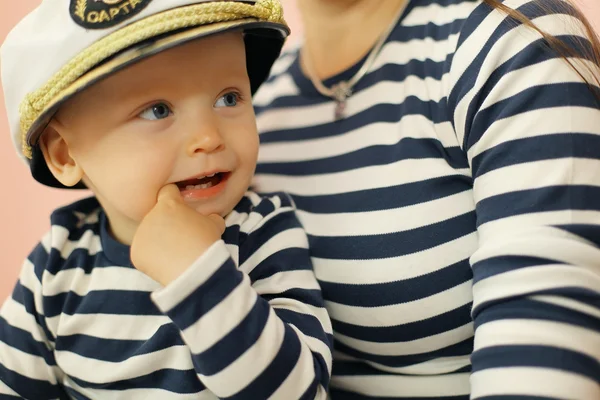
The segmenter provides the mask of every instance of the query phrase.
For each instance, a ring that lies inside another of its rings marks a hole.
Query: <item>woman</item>
[[[255,187],[262,191],[286,191],[292,194],[311,243],[314,264],[333,323],[335,348],[331,394],[334,400],[378,397],[388,399],[484,399],[600,399],[600,129],[598,43],[575,10],[562,1],[484,0],[300,0],[299,4],[306,33],[303,47],[282,57],[255,100],[262,145]]]

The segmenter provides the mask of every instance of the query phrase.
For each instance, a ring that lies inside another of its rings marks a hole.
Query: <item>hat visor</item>
[[[142,41],[112,56],[93,68],[55,96],[34,123],[28,133],[26,141],[32,146],[33,153],[30,166],[33,177],[39,182],[48,186],[62,188],[67,188],[56,180],[49,170],[37,145],[38,140],[42,133],[61,106],[75,95],[112,74],[136,63],[166,50],[191,41],[212,35],[237,30],[244,31],[246,35],[255,36],[250,41],[246,38],[247,65],[253,94],[267,77],[270,71],[272,64],[278,56],[289,31],[285,25],[277,23],[260,21],[253,18],[215,23],[167,33],[163,35]],[[69,188],[86,188],[81,183]],[[252,45],[252,51],[247,47]]]

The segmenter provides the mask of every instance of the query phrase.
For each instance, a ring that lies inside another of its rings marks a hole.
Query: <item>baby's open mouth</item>
[[[179,187],[180,191],[191,190],[196,190],[207,189],[217,185],[227,178],[229,173],[222,172],[218,172],[210,175],[194,178],[178,182],[175,184]]]

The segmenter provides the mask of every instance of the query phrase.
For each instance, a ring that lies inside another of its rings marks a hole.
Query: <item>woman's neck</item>
[[[299,0],[298,5],[303,20],[305,41],[301,56],[303,68],[306,74],[307,69],[305,62],[309,62],[312,69],[319,79],[323,80],[347,69],[363,58],[374,45],[383,32],[389,27],[401,6],[408,0]]]

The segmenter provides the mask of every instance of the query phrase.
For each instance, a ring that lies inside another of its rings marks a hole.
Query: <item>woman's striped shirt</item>
[[[412,0],[367,75],[359,81],[346,107],[347,118],[334,122],[334,101],[320,95],[301,71],[297,50],[283,55],[255,99],[262,146],[255,184],[256,190],[290,192],[309,238],[313,262],[333,325],[335,344],[331,395],[333,400],[348,399],[490,399],[598,399],[600,395],[600,104],[580,76],[543,41],[540,34],[477,0]],[[581,24],[560,1],[507,0],[503,3],[522,12],[544,31],[557,36],[579,51],[589,47]],[[354,76],[362,62],[324,82],[328,86]],[[582,57],[570,59],[576,65],[591,64]],[[542,10],[538,5],[554,6],[555,11]]]

